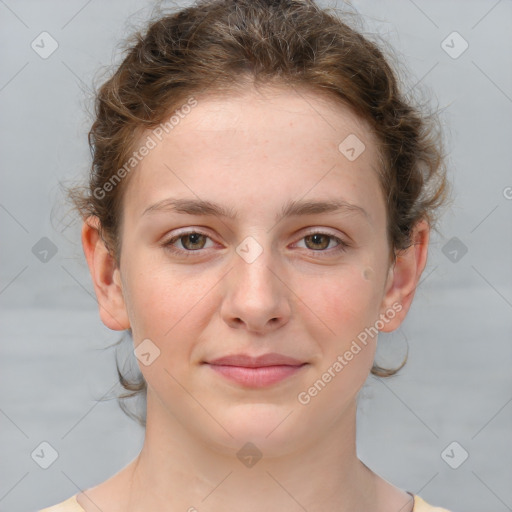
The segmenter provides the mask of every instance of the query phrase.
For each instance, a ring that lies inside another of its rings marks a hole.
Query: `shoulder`
[[[413,512],[451,512],[444,508],[433,506],[424,501],[420,496],[414,494],[414,505]]]
[[[79,505],[76,499],[76,494],[62,502],[52,506],[40,510],[39,512],[85,512],[83,508]]]

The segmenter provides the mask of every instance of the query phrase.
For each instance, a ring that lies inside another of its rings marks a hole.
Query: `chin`
[[[278,405],[270,403],[249,403],[234,405],[224,414],[216,416],[218,420],[230,434],[223,429],[217,429],[217,433],[221,434],[221,439],[215,439],[216,444],[222,445],[229,450],[237,452],[247,443],[251,443],[266,456],[278,456],[293,451],[295,444],[299,445],[305,442],[300,440],[301,434],[296,423],[298,418],[297,407],[293,405]],[[302,435],[307,435],[307,429],[303,430]]]

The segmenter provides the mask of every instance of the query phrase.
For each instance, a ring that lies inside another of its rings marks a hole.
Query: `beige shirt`
[[[45,509],[40,510],[39,512],[85,512],[83,508],[79,505],[76,499],[77,494],[60,503]],[[451,512],[446,509],[432,506],[425,502],[422,498],[417,495],[413,495],[414,499],[414,503],[413,512]]]

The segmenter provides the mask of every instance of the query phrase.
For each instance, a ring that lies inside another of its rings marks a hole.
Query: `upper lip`
[[[268,353],[257,357],[253,357],[246,354],[235,354],[222,357],[206,362],[209,364],[246,367],[253,367],[251,368],[281,365],[294,366],[299,366],[305,364],[304,362],[278,353]]]

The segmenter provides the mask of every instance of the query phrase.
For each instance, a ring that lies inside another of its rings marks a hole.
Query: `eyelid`
[[[303,235],[302,233],[302,237],[304,237],[315,234],[322,234],[326,235],[331,236],[340,240],[341,240],[343,235],[342,235],[337,232],[335,233],[329,230],[329,228],[318,227],[315,227],[311,228],[307,228],[307,230]]]

